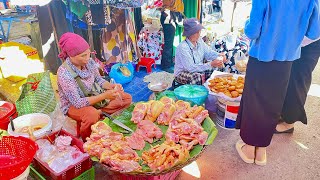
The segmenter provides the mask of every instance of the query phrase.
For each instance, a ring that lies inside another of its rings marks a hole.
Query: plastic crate
[[[95,171],[93,166],[92,168],[91,168],[83,173],[79,176],[73,179],[74,180],[94,180],[95,178]],[[46,178],[44,177],[31,166],[30,167],[30,174],[29,174],[33,179],[34,180],[46,180]]]
[[[47,179],[62,180],[69,180],[77,177],[81,175],[92,167],[92,162],[89,156],[88,156],[76,164],[67,168],[67,169],[60,173],[57,173],[50,169],[47,163],[43,162],[42,162],[37,158],[39,157],[35,157],[32,164],[33,164],[34,168],[40,173]],[[83,147],[83,142],[79,139],[75,137],[63,130],[61,130],[60,135],[63,135],[70,136],[72,139],[71,145],[76,147],[82,152],[84,152]],[[55,137],[58,132],[55,132],[45,137],[45,139],[47,139],[50,141],[54,141]]]

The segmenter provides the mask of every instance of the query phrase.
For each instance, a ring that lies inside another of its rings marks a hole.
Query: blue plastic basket
[[[182,85],[174,90],[174,93],[177,98],[177,99],[186,101],[190,102],[192,106],[195,105],[203,105],[208,96],[208,91],[204,86],[200,85]]]

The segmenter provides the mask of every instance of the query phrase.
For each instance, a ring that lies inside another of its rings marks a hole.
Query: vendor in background
[[[122,86],[119,84],[112,84],[101,77],[98,71],[98,66],[94,60],[90,58],[91,54],[89,44],[79,35],[72,33],[66,33],[61,36],[59,43],[59,47],[61,48],[60,58],[65,60],[64,64],[60,66],[57,73],[58,79],[58,87],[61,104],[61,109],[64,114],[77,121],[81,121],[80,134],[83,140],[91,134],[91,125],[95,124],[100,119],[100,115],[102,111],[110,114],[127,107],[131,104],[132,100],[131,95],[124,92]],[[88,91],[92,90],[94,82],[98,83],[105,91],[99,95],[88,97],[85,96],[77,82],[67,66],[79,76],[84,88]],[[93,105],[106,99],[110,102],[104,107],[99,110],[93,107]]]
[[[163,0],[163,6],[161,9],[161,14],[160,21],[163,28],[164,38],[164,44],[162,57],[161,62],[161,69],[168,72],[172,73],[171,69],[173,65],[173,46],[176,29],[177,24],[181,23],[182,25],[184,8],[183,0]]]
[[[186,36],[186,40],[180,43],[176,50],[176,54],[174,70],[175,81],[181,84],[195,84],[202,85],[210,76],[215,68],[222,67],[224,62],[226,62],[226,57],[224,54],[220,54],[211,49],[200,37],[200,32],[204,28],[199,22],[196,18],[191,18],[184,21],[184,29],[183,36]]]

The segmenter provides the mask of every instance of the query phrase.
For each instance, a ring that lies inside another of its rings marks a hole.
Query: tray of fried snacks
[[[156,176],[174,172],[181,169],[195,160],[200,156],[206,147],[212,143],[216,136],[218,131],[210,118],[207,110],[201,106],[193,106],[189,103],[181,100],[175,101],[168,97],[164,96],[159,100],[151,100],[147,102],[140,102],[133,104],[114,118],[131,128],[135,132],[127,132],[107,118],[103,121],[99,121],[91,127],[92,133],[84,144],[84,150],[91,156],[94,161],[98,161],[111,172],[117,172],[125,175],[140,176]]]
[[[229,101],[235,101],[240,102],[242,95],[245,81],[245,77],[244,75],[234,74],[216,71],[214,71],[209,79],[208,78],[204,85],[209,91],[209,94],[211,94]]]

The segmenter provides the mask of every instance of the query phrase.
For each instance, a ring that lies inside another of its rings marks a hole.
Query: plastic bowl
[[[177,98],[177,99],[186,101],[190,102],[192,106],[196,104],[197,105],[203,105],[208,96],[208,91],[204,86],[198,85],[182,85],[174,90],[174,93]]]
[[[152,83],[152,82],[148,84],[148,87],[151,91],[156,92],[162,92],[168,88],[169,86],[169,85],[163,82]]]
[[[29,114],[21,116],[13,120],[15,131],[12,131],[11,124],[12,123],[9,123],[8,128],[8,134],[14,136],[22,136],[28,138],[29,138],[29,134],[28,133],[24,133],[16,132],[18,130],[24,127],[29,126],[35,126],[43,124],[47,124],[45,126],[40,129],[33,132],[33,136],[34,135],[36,139],[38,139],[50,133],[51,131],[52,125],[52,121],[50,117],[46,114],[40,113],[31,113],[33,114]]]

